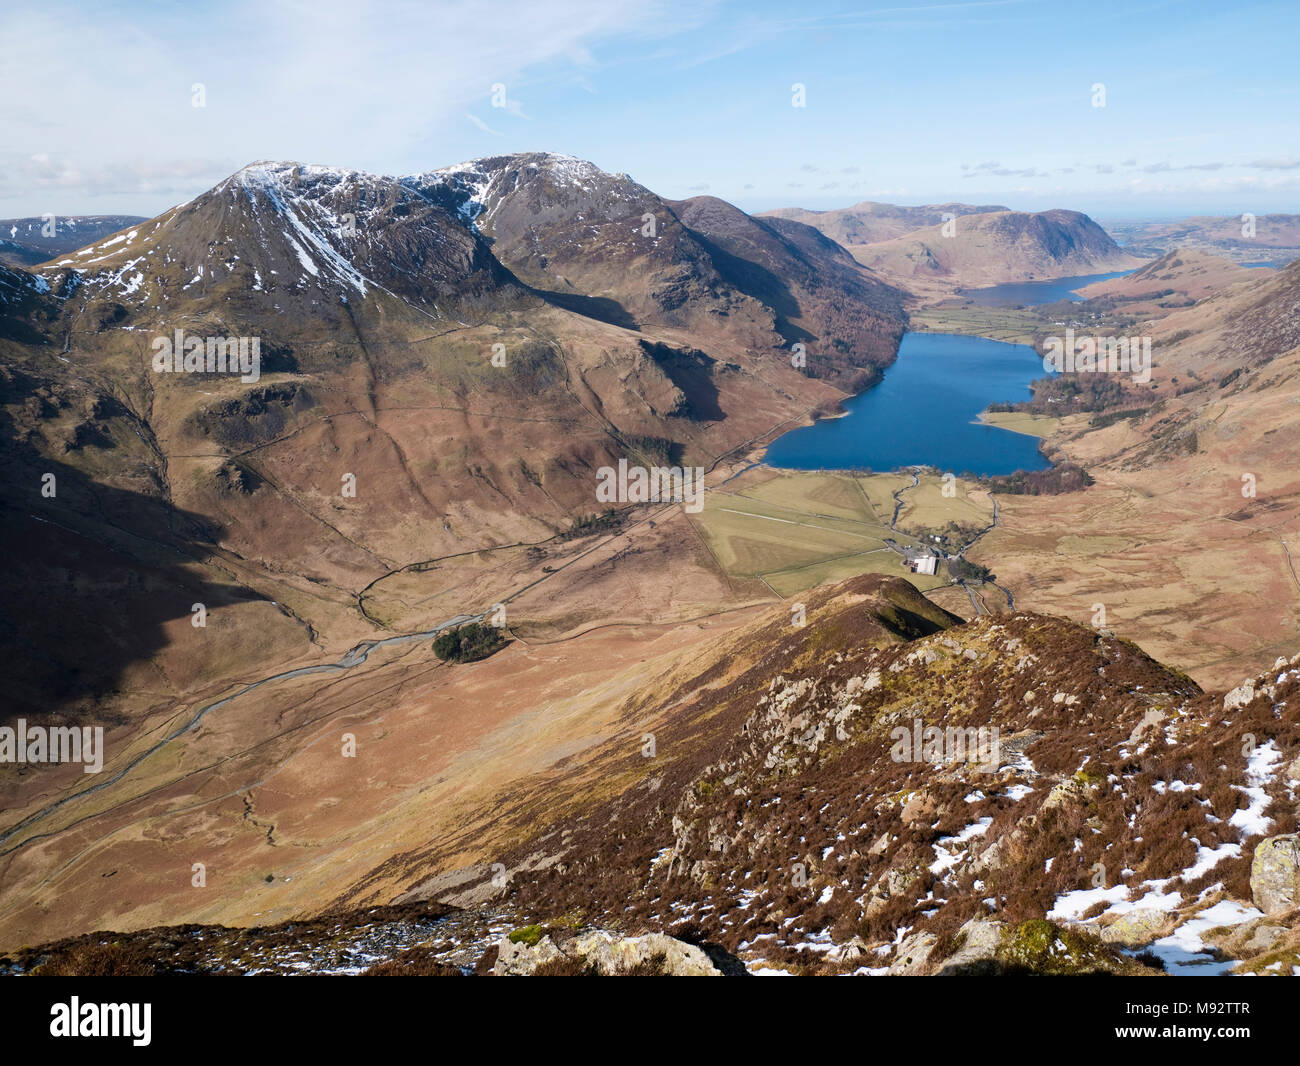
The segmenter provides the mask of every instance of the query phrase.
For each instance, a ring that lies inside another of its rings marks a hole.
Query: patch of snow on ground
[[[1137,909],[1147,909],[1171,913],[1182,903],[1182,895],[1177,892],[1162,892],[1154,882],[1145,882],[1142,887],[1155,886],[1138,900],[1116,902],[1103,913],[1110,915],[1121,915]]]
[[[1235,786],[1245,793],[1251,802],[1246,810],[1237,810],[1229,819],[1229,824],[1241,830],[1243,840],[1250,836],[1266,836],[1273,820],[1264,816],[1264,812],[1272,802],[1266,791],[1266,786],[1271,782],[1282,756],[1272,739],[1256,748],[1249,757],[1246,770],[1247,786]]]
[[[959,862],[965,857],[966,851],[959,846],[978,836],[982,836],[988,829],[992,822],[992,818],[986,816],[965,828],[956,836],[941,838],[933,846],[937,860],[928,867],[933,875],[940,876]]]
[[[1197,860],[1194,865],[1183,872],[1179,877],[1185,881],[1195,880],[1214,867],[1225,858],[1238,856],[1241,851],[1241,845],[1233,843],[1226,843],[1212,849],[1200,845],[1198,840]]]
[[[1053,907],[1045,916],[1050,920],[1077,921],[1083,913],[1098,903],[1105,902],[1117,905],[1127,900],[1129,893],[1128,887],[1121,884],[1108,889],[1098,888],[1067,892],[1057,898]]]
[[[1201,912],[1189,921],[1178,927],[1171,935],[1158,940],[1148,949],[1163,961],[1167,973],[1174,976],[1201,975],[1208,976],[1224,974],[1236,964],[1236,960],[1219,960],[1206,950],[1201,934],[1210,929],[1223,926],[1236,926],[1263,916],[1263,912],[1232,901],[1224,900]]]

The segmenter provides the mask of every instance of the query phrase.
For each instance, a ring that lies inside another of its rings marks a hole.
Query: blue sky
[[[403,174],[486,155],[525,150],[562,151],[626,173],[667,197],[714,194],[752,211],[780,206],[835,207],[862,201],[1003,203],[1027,211],[1066,206],[1106,218],[1300,211],[1300,77],[1295,72],[1300,10],[1295,3],[1064,2],[1025,0],[918,4],[749,3],[661,0],[422,3],[244,0],[216,3],[20,3],[0,13],[8,101],[0,118],[0,216],[121,212],[153,214],[197,194],[255,158],[291,159]],[[805,86],[806,107],[792,107],[794,84]],[[493,85],[505,85],[505,106],[493,106]],[[1105,107],[1092,106],[1097,83],[1105,85]]]

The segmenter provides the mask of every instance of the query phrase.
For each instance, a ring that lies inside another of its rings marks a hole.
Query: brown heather
[[[1295,677],[1229,715],[1184,675],[1161,667],[1131,643],[1056,619],[1025,614],[984,617],[960,626],[932,614],[909,585],[864,577],[811,595],[805,631],[775,623],[755,628],[751,668],[712,688],[694,677],[661,698],[681,707],[661,735],[653,766],[629,755],[611,773],[662,779],[654,791],[635,784],[596,811],[566,819],[519,848],[518,857],[554,855],[556,864],[541,872],[516,871],[513,904],[531,913],[571,912],[628,930],[691,931],[734,951],[760,937],[763,956],[776,963],[796,952],[805,966],[834,968],[829,958],[796,945],[819,935],[841,944],[856,935],[871,946],[891,942],[903,926],[950,938],[968,918],[982,914],[1012,923],[1042,918],[1062,893],[1090,887],[1101,863],[1106,883],[1173,878],[1195,863],[1198,850],[1239,839],[1227,819],[1246,802],[1242,735],[1253,733],[1259,745],[1273,738],[1289,762],[1299,749]],[[918,717],[928,724],[998,727],[1003,749],[1000,773],[891,761],[889,729]],[[1181,889],[1187,899],[1211,885],[1248,902],[1250,844]],[[935,877],[936,843],[985,817],[992,821],[951,872]],[[808,684],[784,712],[761,706],[778,677]],[[1275,801],[1267,812],[1280,832],[1295,825],[1290,805]],[[849,680],[876,675],[880,683],[847,696]],[[1011,767],[1007,749],[1021,746],[1032,769]],[[838,738],[831,720],[849,703],[856,706],[842,717],[847,740]],[[1161,794],[1152,786],[1175,781],[1201,787]],[[1034,790],[1017,802],[1006,791],[1017,782]],[[886,887],[887,875],[907,872],[906,882]],[[796,863],[804,865],[807,884],[796,883]],[[1148,715],[1160,717],[1128,741]]]

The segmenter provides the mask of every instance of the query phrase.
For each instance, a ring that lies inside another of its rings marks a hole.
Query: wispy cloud
[[[466,113],[465,118],[483,132],[497,136],[502,136],[501,132],[491,127],[484,121],[480,118],[472,113]]]
[[[65,155],[40,152],[25,156],[12,153],[0,153],[0,197],[11,197],[27,193],[46,203],[46,209],[60,209],[70,192],[93,198],[126,195],[176,196],[182,198],[197,188],[202,189],[218,182],[242,165],[234,160],[197,157],[161,159],[140,155],[130,156],[107,163],[77,162]]]
[[[544,5],[514,0],[465,0],[419,3],[408,0],[228,0],[217,9],[136,4],[137,10],[64,0],[20,0],[0,7],[0,40],[6,40],[5,83],[30,88],[23,104],[0,112],[0,147],[22,160],[44,155],[59,172],[40,179],[63,190],[66,211],[83,198],[118,193],[126,210],[144,190],[188,200],[211,175],[199,167],[184,181],[187,159],[224,159],[225,174],[257,158],[288,158],[397,173],[446,162],[429,148],[467,120],[485,134],[501,132],[471,113],[482,108],[494,83],[531,88],[548,79],[570,85],[575,74],[591,73],[599,50],[613,42],[653,41],[708,15],[709,0],[686,5],[677,0],[550,0]],[[519,100],[509,100],[504,112],[522,120],[532,117]],[[5,186],[19,185],[22,177],[9,171]],[[197,107],[193,85],[203,86]]]
[[[1000,164],[995,162],[985,162],[977,165],[962,164],[962,169],[965,173],[961,176],[968,179],[986,175],[1001,177],[1049,177],[1047,173],[1032,167],[1019,169],[1004,167]]]
[[[732,8],[724,25],[719,25],[711,46],[681,61],[679,69],[694,67],[724,59],[755,47],[801,35],[852,29],[931,31],[940,26],[950,26],[962,20],[961,16],[978,14],[984,22],[999,9],[1010,9],[1029,4],[1034,0],[972,0],[963,2],[910,6],[897,6],[794,17],[774,17],[750,13],[739,15]]]
[[[517,99],[511,96],[507,96],[501,108],[509,114],[524,119],[532,119],[523,109],[522,103]]]

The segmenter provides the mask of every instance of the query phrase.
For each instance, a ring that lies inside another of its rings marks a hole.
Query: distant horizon
[[[1163,202],[1157,212],[1146,211],[1146,204],[1130,201],[1116,204],[1094,205],[1047,200],[1031,205],[992,191],[939,193],[931,197],[889,197],[889,191],[867,192],[852,199],[813,196],[777,202],[747,196],[729,197],[718,191],[692,191],[677,196],[639,179],[635,173],[628,175],[665,200],[684,200],[699,196],[714,196],[754,216],[777,210],[800,210],[826,212],[849,209],[863,203],[879,203],[908,208],[954,203],[972,206],[997,204],[1019,213],[1038,213],[1050,210],[1068,210],[1083,213],[1097,222],[1122,221],[1172,222],[1191,217],[1235,217],[1243,212],[1213,204],[1187,205],[1176,209]],[[47,212],[61,218],[119,215],[153,219],[204,194],[226,178],[259,160],[239,165],[188,196],[170,201],[153,211],[101,202],[89,208],[59,210],[54,207],[26,214],[11,212],[0,214],[5,221],[40,217]],[[1300,214],[1300,199],[1267,206],[1254,205],[1253,214]],[[378,173],[344,163],[278,158],[267,160]],[[386,175],[396,177],[471,162],[472,160],[435,161],[425,168]],[[526,149],[519,152],[501,152],[494,155],[526,154],[544,149]],[[622,167],[600,167],[608,173],[627,173]],[[555,155],[574,155],[570,152],[551,151]]]

